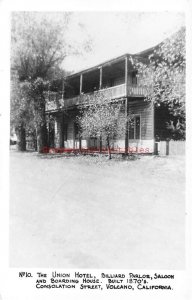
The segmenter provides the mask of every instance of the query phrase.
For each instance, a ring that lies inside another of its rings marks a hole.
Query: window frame
[[[134,132],[134,137],[132,138],[130,138],[130,123],[129,126],[129,131],[128,129],[129,139],[132,140],[141,140],[141,114],[133,114],[131,118],[132,119],[134,119],[134,128],[133,126]],[[136,118],[139,117],[139,138],[136,138]]]

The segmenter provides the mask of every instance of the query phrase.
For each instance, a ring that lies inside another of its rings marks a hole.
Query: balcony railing
[[[47,111],[51,111],[61,109],[64,105],[64,101],[62,95],[62,93],[58,92],[46,92],[45,94],[45,98],[46,102],[45,109]]]
[[[77,106],[84,104],[85,105],[93,100],[94,100],[94,96],[98,91],[96,92],[88,93],[79,95],[71,98],[65,99],[63,101],[62,94],[63,93],[54,93],[54,92],[47,94],[46,105],[46,111],[49,111],[58,110],[62,108],[69,108]],[[120,85],[104,89],[101,90],[102,94],[106,96],[108,95],[112,99],[124,97],[126,96],[126,88],[124,83]],[[143,97],[146,93],[146,88],[144,87],[130,85],[132,86],[128,86],[128,96],[137,97]]]
[[[105,94],[106,92],[106,94],[108,93],[112,99],[116,98],[125,97],[126,92],[125,88],[125,84],[121,84],[121,85],[116,86],[100,90]]]
[[[146,87],[135,85],[131,85],[129,86],[128,87],[128,96],[139,97],[143,97],[145,96],[147,91]]]

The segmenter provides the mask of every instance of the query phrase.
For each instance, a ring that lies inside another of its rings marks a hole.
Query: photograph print
[[[79,12],[75,11],[52,12],[11,12],[11,58],[10,81],[11,86],[10,107],[10,166],[9,263],[11,268],[67,268],[114,269],[154,269],[181,270],[185,268],[185,88],[186,67],[185,17],[183,13],[169,11],[163,12]]]

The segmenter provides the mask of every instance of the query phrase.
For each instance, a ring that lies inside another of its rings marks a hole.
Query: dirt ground
[[[115,158],[109,161],[104,157],[67,157],[56,155],[38,155],[34,153],[19,153],[11,150],[10,163],[10,267],[90,268],[169,269],[184,269],[185,195],[185,174],[184,157],[156,157],[150,156],[128,161]]]

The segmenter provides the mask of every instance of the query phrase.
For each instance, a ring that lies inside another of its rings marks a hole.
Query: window
[[[140,116],[133,116],[129,122],[129,139],[140,139]]]

